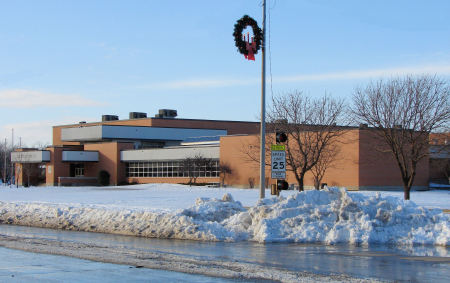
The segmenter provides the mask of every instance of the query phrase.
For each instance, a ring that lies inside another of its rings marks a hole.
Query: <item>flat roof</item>
[[[100,121],[92,122],[80,123],[68,124],[52,126],[55,127],[73,126],[84,125],[96,124],[111,123],[119,123],[125,121],[151,120],[157,120],[178,121],[188,121],[209,122],[214,122],[235,123],[247,123],[258,124],[259,126],[260,122],[258,121],[247,121],[225,120],[219,120],[199,119],[177,118],[166,118],[149,117],[145,118],[127,119],[123,119],[108,121]],[[154,127],[158,127],[156,126],[151,126]],[[132,126],[134,125],[129,125]]]
[[[184,128],[162,127],[140,127],[116,125],[95,125],[90,126],[63,128],[61,132],[61,141],[99,141],[111,139],[144,140],[173,141],[182,141],[189,138],[227,135],[227,130],[217,129],[200,129]]]

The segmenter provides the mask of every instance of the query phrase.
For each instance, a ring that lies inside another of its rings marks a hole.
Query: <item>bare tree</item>
[[[189,185],[196,184],[197,178],[201,176],[203,171],[204,172],[211,172],[213,168],[213,166],[214,160],[209,158],[204,157],[201,155],[196,155],[193,157],[187,157],[181,161],[181,168],[185,174],[189,177]]]
[[[325,174],[327,170],[327,169],[332,168],[335,164],[337,160],[340,149],[338,145],[336,144],[331,144],[323,151],[321,156],[319,160],[317,161],[316,165],[311,168],[311,172],[313,176],[314,184],[315,189],[318,190],[320,189],[320,185]]]
[[[8,147],[6,141],[6,139],[4,143],[0,143],[0,173],[1,179],[5,184],[9,181],[13,181],[12,180],[11,163],[11,153],[13,149],[12,147]]]
[[[225,162],[221,162],[223,163],[220,163],[220,167],[219,167],[221,178],[221,186],[223,186],[225,185],[226,177],[233,174],[233,170],[230,164]]]
[[[450,116],[450,109],[449,105],[450,89],[448,81],[443,80],[433,76],[425,76],[415,77],[410,76],[403,78],[392,79],[386,81],[380,80],[365,87],[356,89],[353,96],[354,104],[352,111],[356,120],[376,128],[372,132],[383,140],[395,159],[400,170],[404,191],[404,199],[409,201],[411,187],[413,186],[417,164],[429,154],[429,134],[433,131],[448,128]]]
[[[7,149],[5,144],[0,143],[0,171],[1,181],[2,179],[3,183],[6,183],[6,178],[7,174],[6,170],[7,166],[6,158],[7,156]]]
[[[278,131],[285,132],[288,138],[286,144],[286,155],[287,169],[293,172],[298,184],[300,191],[304,190],[304,180],[305,174],[313,168],[322,160],[322,164],[328,160],[323,159],[325,153],[338,143],[339,137],[343,135],[346,128],[341,126],[337,126],[337,122],[346,124],[344,120],[346,108],[343,99],[334,99],[327,95],[317,98],[312,98],[299,92],[293,92],[282,96],[272,98],[272,106],[268,112],[268,130],[273,132]]]
[[[37,178],[40,171],[39,166],[39,164],[35,163],[33,163],[25,162],[21,164],[22,170],[23,173],[26,178],[26,182],[24,186],[27,187],[34,184],[35,185],[36,178]]]
[[[255,184],[255,178],[253,177],[249,177],[248,180],[249,188],[254,188]]]

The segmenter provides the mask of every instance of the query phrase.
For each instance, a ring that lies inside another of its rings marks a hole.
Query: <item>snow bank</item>
[[[418,206],[410,201],[404,201],[395,197],[367,196],[360,194],[350,194],[344,189],[332,188],[320,191],[307,191],[286,197],[264,199],[246,210],[239,201],[234,201],[230,194],[226,194],[222,199],[210,198],[199,198],[192,207],[172,212],[146,210],[137,208],[129,209],[81,204],[77,205],[68,205],[41,203],[10,203],[0,202],[0,223],[4,223],[82,231],[99,232],[150,237],[218,241],[243,241],[274,242],[287,241],[292,242],[357,243],[421,244],[450,245],[450,217],[436,209],[432,210]]]
[[[322,242],[331,244],[344,242],[353,243],[424,244],[450,245],[450,217],[439,210],[431,210],[418,206],[410,201],[406,201],[393,197],[381,197],[380,194],[370,197],[358,194],[349,194],[343,189],[331,188],[323,191],[309,191],[284,198],[263,200],[259,204],[245,212],[224,221],[224,226],[242,236],[247,233],[249,239],[261,242],[274,241],[315,242]],[[245,219],[251,219],[251,221],[241,221]]]

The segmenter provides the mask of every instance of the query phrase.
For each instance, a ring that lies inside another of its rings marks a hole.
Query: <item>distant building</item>
[[[198,183],[221,183],[220,164],[226,164],[233,170],[225,179],[226,184],[241,187],[259,187],[259,163],[249,159],[243,148],[258,144],[259,122],[205,120],[195,119],[178,119],[175,110],[161,109],[156,117],[148,118],[146,113],[131,112],[128,120],[120,120],[116,115],[103,115],[101,122],[87,123],[83,121],[77,124],[57,126],[53,126],[53,145],[43,150],[29,149],[20,149],[12,153],[11,158],[15,163],[16,179],[20,185],[31,183],[35,185],[41,183],[49,186],[60,185],[95,185],[100,171],[105,170],[110,174],[110,185],[137,183],[187,183],[189,179],[182,161],[189,157],[202,156],[212,161],[211,165],[198,169]],[[381,153],[374,151],[379,141],[369,134],[372,129],[365,127],[347,127],[345,133],[341,138],[341,156],[333,167],[328,169],[323,181],[331,186],[346,187],[353,190],[366,189],[402,189],[400,174],[396,164],[389,153]],[[428,158],[419,164],[414,186],[417,190],[427,188],[429,179]],[[270,166],[266,166],[266,187],[277,182],[270,178]],[[311,175],[307,174],[305,181],[305,188],[313,188],[313,181]],[[295,185],[296,181],[292,173],[288,172],[286,181]]]
[[[446,132],[448,133],[430,134],[430,156],[429,160],[430,166],[430,180],[434,185],[438,184],[443,185],[450,185],[450,133]]]

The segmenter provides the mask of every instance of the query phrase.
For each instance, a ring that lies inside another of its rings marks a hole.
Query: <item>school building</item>
[[[224,181],[226,185],[250,188],[259,186],[259,163],[249,158],[249,150],[259,148],[259,122],[188,119],[177,118],[177,111],[163,108],[153,117],[147,117],[146,113],[130,112],[128,119],[120,119],[115,115],[103,115],[100,122],[87,123],[83,121],[76,124],[53,126],[53,144],[43,150],[25,148],[17,150],[10,155],[15,165],[15,175],[19,185],[25,184],[54,186],[97,185],[100,170],[109,172],[111,185],[117,185],[139,183],[188,183],[189,176],[182,164],[185,159],[200,156],[212,161],[209,165],[197,168],[197,183],[217,184]],[[344,134],[340,136],[340,149],[338,158],[326,172],[322,181],[330,186],[346,187],[352,190],[402,189],[402,183],[396,163],[389,153],[381,153],[375,150],[380,141],[371,134],[372,128],[362,127],[346,127]],[[425,159],[419,163],[414,186],[415,190],[428,188],[429,176],[429,160]],[[270,178],[270,166],[266,166],[266,187],[277,182]],[[305,179],[305,188],[313,188],[313,177],[308,173]],[[296,181],[292,173],[288,171],[286,180],[295,187]],[[219,168],[225,164],[231,170],[224,174]],[[268,142],[273,139],[274,133],[267,132]]]

